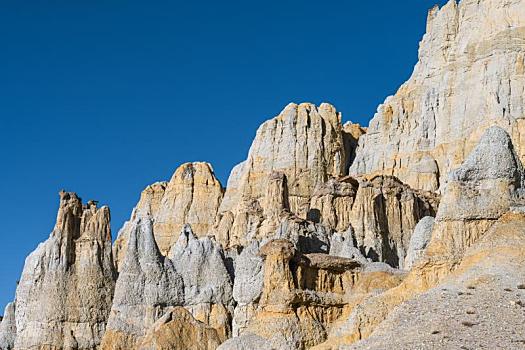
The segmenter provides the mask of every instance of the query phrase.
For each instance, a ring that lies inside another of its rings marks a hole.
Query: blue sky
[[[54,223],[60,189],[75,191],[85,200],[95,199],[111,207],[113,235],[130,214],[142,188],[155,181],[168,179],[179,164],[189,161],[210,161],[224,185],[233,165],[243,160],[259,124],[277,114],[288,102],[331,102],[343,113],[343,119],[367,125],[379,104],[408,78],[417,59],[417,46],[424,32],[427,10],[440,1],[432,0],[384,1],[313,0],[245,1],[35,1],[4,0],[0,4],[0,188],[3,198],[0,204],[0,308],[11,300],[26,256],[48,237]]]

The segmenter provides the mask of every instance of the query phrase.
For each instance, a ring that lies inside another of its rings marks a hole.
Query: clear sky
[[[111,207],[113,236],[129,215],[143,188],[152,182],[168,179],[179,164],[189,161],[210,161],[224,186],[232,165],[244,160],[258,124],[276,115],[288,102],[331,102],[343,113],[343,119],[367,125],[379,104],[408,78],[417,59],[418,44],[424,32],[427,12],[439,0],[367,1],[331,0],[156,1],[116,0],[73,1],[1,0],[0,8],[0,189],[2,196],[0,204],[0,309],[11,300],[26,256],[48,237],[55,220],[60,188],[77,192],[84,200],[95,199]]]

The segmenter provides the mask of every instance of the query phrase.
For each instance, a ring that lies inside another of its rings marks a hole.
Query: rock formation
[[[512,137],[520,159],[524,160],[524,114],[523,91],[525,87],[525,49],[522,43],[525,25],[525,9],[521,0],[463,0],[458,4],[455,0],[451,0],[440,9],[436,7],[429,12],[427,30],[419,48],[419,60],[410,79],[400,87],[395,95],[387,98],[371,121],[367,133],[360,138],[356,158],[350,169],[350,174],[391,174],[412,187],[419,189],[436,190],[443,186],[450,171],[460,165],[479,140],[484,130],[489,126],[498,125],[507,130]]]
[[[210,164],[197,162],[184,164],[177,169],[167,186],[154,221],[154,227],[155,237],[162,253],[166,254],[177,239],[176,234],[180,232],[185,224],[190,224],[198,237],[209,234],[223,196],[223,190],[219,181],[216,177]]]
[[[318,107],[305,103],[300,105],[289,104],[278,116],[263,123],[258,130],[249,152],[247,160],[235,167],[230,176],[223,202],[220,207],[215,231],[221,242],[227,246],[246,243],[246,237],[257,237],[259,228],[264,220],[264,214],[273,210],[273,200],[281,200],[268,191],[269,185],[275,178],[274,172],[282,173],[280,182],[285,181],[285,188],[275,190],[288,193],[288,205],[291,212],[305,219],[309,208],[309,198],[317,185],[323,184],[330,178],[344,175],[349,150],[346,150],[341,122],[341,115],[330,104],[322,104]]]
[[[16,293],[16,339],[14,349],[95,349],[100,343],[105,331],[113,296],[116,276],[113,263],[111,246],[110,213],[107,207],[98,208],[93,200],[84,205],[75,193],[61,192],[59,209],[55,226],[48,240],[43,243],[27,258]]]
[[[8,305],[0,325],[0,349],[35,350],[147,350],[190,349],[202,350],[305,349],[383,349],[520,348],[524,347],[525,263],[524,109],[525,73],[525,0],[450,0],[444,7],[430,10],[426,34],[421,43],[418,62],[410,79],[380,107],[367,129],[352,123],[341,124],[341,115],[332,105],[289,104],[279,115],[260,125],[246,160],[234,167],[224,190],[207,163],[186,163],[179,167],[169,182],[157,182],[145,188],[127,223],[121,228],[112,251],[108,207],[99,208],[93,200],[84,206],[76,194],[62,192],[56,225],[50,237],[27,258],[14,302]]]
[[[231,336],[231,320],[234,304],[231,278],[224,263],[224,253],[220,245],[212,238],[206,237],[198,239],[193,233],[191,228],[188,224],[184,228],[177,241],[170,250],[169,257],[173,262],[176,270],[181,274],[184,284],[184,305],[193,315],[196,319],[217,330],[219,336],[222,342]]]
[[[519,327],[525,320],[523,309],[525,295],[523,281],[525,277],[525,254],[525,217],[522,213],[516,214],[508,213],[495,223],[478,242],[468,249],[456,271],[445,279],[437,286],[398,306],[376,329],[370,338],[356,343],[347,349],[382,349],[387,343],[389,347],[404,349],[489,349],[493,348],[510,349],[522,349],[525,335],[523,328]],[[401,330],[404,336],[399,336]]]
[[[155,217],[159,210],[161,202],[167,186],[167,182],[158,182],[146,187],[142,192],[139,201],[132,212],[130,220],[125,223],[118,233],[116,240],[113,247],[115,260],[117,265],[119,271],[125,257],[130,233],[133,227],[133,222],[135,222],[139,216],[146,216]]]
[[[406,270],[410,270],[414,264],[424,255],[427,246],[430,241],[434,222],[434,217],[428,216],[421,219],[416,226],[410,240],[409,248],[406,256],[405,261],[404,267]]]
[[[210,164],[199,162],[182,164],[176,171],[169,182],[160,182],[147,186],[142,193],[139,201],[134,209],[130,219],[119,232],[114,248],[117,264],[120,268],[124,258],[132,224],[138,215],[150,215],[154,221],[154,235],[161,253],[166,255],[177,239],[179,234],[185,224],[191,224],[194,231],[198,236],[204,236],[208,234],[214,222],[223,194],[222,186],[216,177]]]
[[[16,330],[15,307],[15,303],[10,303],[6,306],[3,317],[0,321],[0,349],[5,350],[13,350],[16,337]]]
[[[364,289],[369,292],[371,288],[391,287],[401,281],[395,276],[394,283],[389,273],[375,284],[371,282],[370,273],[366,272],[362,264],[352,259],[330,256],[326,254],[301,254],[289,240],[277,239],[269,242],[260,248],[260,255],[265,257],[263,287],[261,295],[256,295],[258,305],[250,320],[242,330],[241,335],[226,342],[218,349],[252,349],[260,347],[271,349],[305,349],[320,343],[326,339],[328,329],[344,312],[345,308],[352,303],[352,295]]]
[[[503,243],[491,239],[490,228],[499,220],[505,222],[510,218],[516,219],[514,215],[501,219],[515,206],[521,204],[521,185],[523,177],[522,167],[515,153],[509,136],[502,128],[493,127],[486,130],[479,143],[460,167],[451,172],[432,230],[430,241],[424,254],[414,266],[402,284],[379,295],[369,297],[354,309],[345,321],[332,329],[327,342],[315,349],[336,349],[345,344],[350,344],[372,335],[377,327],[385,321],[396,307],[402,310],[406,302],[417,303],[417,298],[423,293],[435,293],[429,289],[445,285],[446,278],[451,278],[462,269],[462,264],[468,263],[473,270],[473,274],[483,279],[485,274],[496,275],[496,281],[491,283],[499,284],[498,279],[505,278],[505,269],[498,266],[491,272],[484,271],[485,265],[480,263],[481,259],[469,257],[468,250],[479,242],[485,240],[485,249]],[[523,258],[514,250],[510,258],[514,259],[512,264],[518,264]],[[421,312],[430,313],[420,318],[432,318],[433,311],[421,308]],[[521,268],[512,272],[516,276],[521,276]],[[484,287],[490,288],[488,282]],[[440,304],[438,308],[446,307]]]
[[[182,277],[176,270],[170,259],[164,257],[160,252],[153,235],[153,221],[148,215],[138,218],[132,223],[126,255],[117,281],[113,303],[105,335],[102,344],[102,349],[113,350],[135,349],[142,340],[151,326],[172,306],[180,306],[184,304],[184,286]]]
[[[232,330],[233,336],[237,336],[244,331],[250,320],[255,314],[261,294],[262,294],[264,275],[263,267],[264,263],[262,258],[259,255],[259,243],[254,240],[251,244],[244,248],[235,261],[235,276],[233,290],[233,297],[237,304],[234,311],[234,316],[232,324]]]
[[[182,307],[175,307],[168,310],[150,329],[139,346],[139,350],[171,350],[175,349],[194,350],[204,350],[215,349],[219,346],[221,342],[216,330],[194,319],[190,313]]]

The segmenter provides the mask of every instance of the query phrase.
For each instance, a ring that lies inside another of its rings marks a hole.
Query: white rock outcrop
[[[113,303],[105,335],[102,344],[102,349],[133,349],[139,344],[149,328],[172,306],[180,306],[184,304],[184,286],[182,277],[176,270],[171,260],[163,256],[160,252],[153,235],[153,222],[149,216],[138,217],[132,225],[126,255],[117,281]]]
[[[410,240],[410,242],[405,261],[404,270],[410,270],[416,261],[417,262],[424,254],[427,246],[430,241],[435,218],[428,216],[421,219],[416,226]]]
[[[83,205],[80,198],[74,193],[60,191],[60,203],[55,226],[48,240],[41,244],[26,260],[20,281],[16,291],[16,324],[17,334],[14,348],[22,350],[27,349],[41,349],[44,343],[48,349],[93,349],[98,347],[103,337],[111,306],[116,278],[111,249],[110,215],[108,207],[97,208],[96,202],[90,201],[87,205]]]
[[[231,321],[234,305],[232,281],[224,262],[224,253],[221,246],[217,243],[213,237],[207,237],[197,238],[188,224],[183,229],[177,241],[172,247],[169,253],[169,257],[172,261],[176,269],[182,276],[184,283],[184,305],[196,319],[216,329],[220,337],[224,342],[231,334]]]
[[[444,185],[448,173],[460,165],[479,140],[485,129],[493,125],[499,125],[511,135],[521,161],[525,159],[525,105],[522,100],[525,89],[525,47],[522,42],[525,32],[525,7],[522,0],[463,0],[458,4],[455,0],[451,0],[440,9],[436,7],[429,12],[426,34],[420,44],[419,60],[410,79],[400,87],[396,94],[386,99],[371,121],[367,133],[359,139],[359,146],[355,160],[350,169],[350,174],[386,174],[395,176],[412,187],[419,189],[436,190]]]

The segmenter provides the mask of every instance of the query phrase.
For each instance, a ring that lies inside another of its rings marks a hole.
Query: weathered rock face
[[[15,307],[15,303],[10,303],[6,306],[3,318],[0,322],[0,349],[5,350],[13,350],[16,337],[16,330]]]
[[[119,271],[124,260],[131,231],[133,228],[133,222],[135,222],[139,216],[149,216],[154,218],[158,212],[168,183],[166,182],[158,182],[146,187],[142,192],[139,201],[133,211],[130,220],[125,223],[119,232],[113,247],[113,251],[117,267]]]
[[[437,207],[438,199],[433,193],[414,190],[402,183],[396,178],[384,176],[379,176],[361,182],[350,215],[357,245],[363,252],[366,257],[376,261],[385,262],[394,267],[403,267],[405,257],[413,230],[419,220],[425,216],[433,216]]]
[[[26,260],[21,279],[16,292],[16,324],[17,334],[15,344],[15,349],[95,349],[101,342],[112,301],[116,277],[111,250],[110,213],[107,207],[97,208],[95,203],[91,201],[86,205],[82,205],[81,199],[74,193],[61,192],[59,208],[55,227],[48,240],[41,244]]]
[[[407,270],[410,270],[414,264],[424,255],[427,246],[430,241],[435,218],[428,216],[421,219],[416,226],[410,240],[409,248],[406,255],[404,268]]]
[[[525,278],[525,217],[521,214],[506,214],[495,223],[480,240],[467,250],[458,268],[439,285],[397,307],[375,330],[371,337],[355,344],[347,349],[381,349],[387,344],[391,347],[401,349],[453,349],[462,347],[472,349],[488,349],[492,348],[513,349],[522,348],[522,340],[525,335],[523,327],[517,326],[525,323],[525,315],[523,311],[523,301],[525,297],[523,282]],[[403,337],[398,336],[402,331]]]
[[[199,350],[215,350],[219,346],[221,342],[216,330],[194,319],[190,313],[182,307],[175,307],[169,309],[150,329],[139,346],[139,350]]]
[[[356,285],[360,278],[362,264],[354,260],[322,254],[300,254],[292,242],[282,239],[273,240],[261,247],[260,254],[265,257],[262,295],[247,295],[246,301],[257,300],[258,305],[251,319],[242,330],[241,335],[223,344],[219,349],[253,349],[259,346],[270,349],[305,349],[320,343],[326,339],[327,329],[340,316],[348,303],[347,296]]]
[[[191,224],[194,231],[199,237],[209,234],[223,196],[223,190],[219,181],[216,177],[210,164],[199,162],[182,164],[175,172],[170,182],[159,182],[149,186],[142,192],[141,197],[134,210],[129,221],[125,223],[120,231],[114,245],[114,253],[119,271],[124,259],[132,223],[138,215],[149,215],[154,220],[154,235],[161,253],[166,255],[177,239],[180,232],[185,224]]]
[[[355,124],[351,122],[346,122],[343,126],[343,138],[346,152],[346,156],[345,173],[347,173],[349,168],[355,159],[359,140],[366,132],[366,128],[361,127],[359,124]]]
[[[165,313],[170,306],[179,306],[184,304],[184,286],[182,277],[176,270],[172,262],[161,254],[155,241],[153,233],[153,221],[148,215],[138,218],[132,224],[126,255],[117,282],[111,312],[102,344],[102,349],[113,350],[135,349],[146,334],[147,330]]]
[[[197,162],[184,164],[178,168],[167,186],[154,221],[155,238],[163,255],[167,253],[177,238],[176,234],[180,232],[185,224],[190,224],[196,235],[200,237],[209,234],[223,196],[222,186],[216,177],[210,164]]]
[[[519,195],[522,191],[521,186],[523,175],[522,167],[514,151],[508,134],[498,126],[487,129],[479,143],[459,168],[451,172],[432,230],[430,242],[425,253],[414,266],[401,285],[382,294],[370,297],[353,310],[345,323],[331,330],[329,341],[317,349],[330,349],[345,344],[352,343],[370,336],[379,324],[383,322],[396,307],[439,285],[467,260],[474,273],[479,275],[474,279],[482,282],[487,277],[483,271],[485,267],[482,262],[485,257],[469,258],[467,251],[485,237],[485,248],[493,249],[497,244],[490,239],[491,228],[497,220],[508,220],[502,218],[515,205],[519,205],[522,200]],[[519,249],[510,252],[509,259],[514,259],[511,264],[521,264],[523,260],[522,254],[516,254]],[[506,278],[501,265],[487,275],[495,274],[499,278]],[[430,293],[429,299],[435,298],[435,294]],[[439,305],[440,310],[449,307]],[[491,298],[487,294],[483,298]],[[500,265],[501,259],[496,259]]]
[[[264,263],[262,258],[259,255],[259,243],[256,240],[244,248],[235,261],[235,277],[233,289],[233,296],[237,304],[234,311],[234,315],[232,325],[232,332],[233,336],[237,336],[245,330],[249,321],[255,314],[260,296],[262,292],[264,275],[263,267]]]
[[[394,177],[386,176],[375,176],[369,180],[365,178],[355,179],[348,177],[337,180],[333,179],[318,187],[312,198],[309,214],[309,218],[315,221],[319,221],[329,227],[334,227],[337,231],[342,232],[351,228],[356,248],[361,249],[364,255],[372,260],[385,262],[395,267],[403,267],[404,261],[414,227],[421,218],[429,215],[434,216],[439,202],[439,197],[428,191],[415,190],[404,184]]]
[[[525,48],[522,43],[525,30],[525,8],[521,0],[462,0],[458,5],[455,0],[450,0],[442,9],[435,8],[429,13],[427,32],[420,45],[418,62],[411,77],[394,96],[387,98],[371,121],[366,135],[360,138],[356,159],[350,170],[350,174],[392,174],[413,188],[435,190],[444,184],[447,174],[461,163],[477,143],[486,128],[496,124],[507,130],[513,139],[520,159],[525,159],[523,92],[525,88]]]
[[[206,237],[198,239],[193,233],[190,226],[186,225],[175,244],[170,251],[169,256],[177,270],[182,276],[184,283],[185,306],[193,315],[196,319],[216,329],[221,340],[226,340],[231,334],[231,320],[234,305],[232,281],[224,262],[224,253],[221,246],[212,238]]]
[[[339,232],[347,230],[351,224],[351,212],[359,187],[359,182],[355,179],[350,177],[346,177],[338,180],[331,179],[316,188],[311,199],[310,208],[308,214],[308,218],[333,228]]]
[[[509,135],[500,127],[490,127],[484,134],[478,144],[460,167],[451,172],[436,219],[436,226],[427,252],[436,259],[444,259],[448,261],[453,261],[461,258],[466,248],[473,244],[499,217],[509,210],[514,201],[518,201],[523,177],[523,168],[514,151]]]
[[[363,255],[360,250],[356,247],[356,243],[354,231],[352,227],[349,227],[348,230],[343,233],[336,233],[332,236],[331,241],[329,255],[347,258],[352,259],[358,262],[363,265],[370,263]]]
[[[344,140],[340,114],[330,104],[322,104],[318,107],[310,104],[290,104],[276,117],[261,125],[249,151],[248,159],[234,168],[230,177],[224,200],[220,207],[216,225],[217,234],[221,242],[228,246],[246,243],[246,237],[256,237],[266,214],[270,214],[274,211],[273,200],[281,200],[281,196],[274,196],[275,193],[288,194],[288,201],[285,205],[293,213],[305,219],[309,208],[309,199],[317,185],[323,184],[330,178],[344,175],[348,156]],[[274,172],[280,173],[280,179],[275,177]],[[273,187],[276,192],[268,191]],[[268,185],[273,181],[275,186]],[[285,188],[279,189],[279,184]]]

